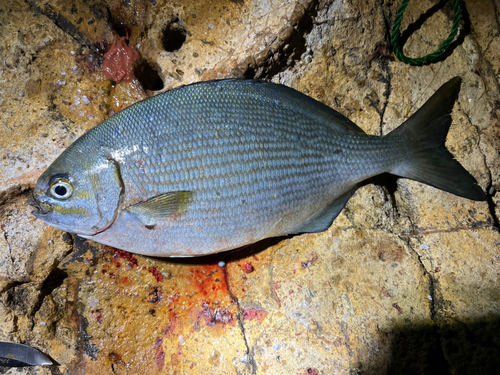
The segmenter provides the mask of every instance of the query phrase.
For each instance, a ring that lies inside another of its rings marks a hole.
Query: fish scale
[[[83,237],[133,252],[159,256],[184,256],[208,254],[238,247],[269,237],[304,232],[317,232],[327,229],[361,181],[378,174],[388,172],[415,179],[472,199],[482,200],[485,196],[473,179],[444,148],[444,142],[451,120],[450,114],[461,82],[456,79],[444,85],[415,116],[386,137],[369,136],[345,117],[322,104],[285,86],[250,80],[228,80],[205,82],[181,87],[143,101],[123,110],[82,136],[46,170],[37,183],[31,202],[38,210],[35,215],[59,228],[79,233]],[[78,194],[58,199],[56,185],[62,195],[74,189]]]
[[[214,87],[205,86],[197,96],[186,94],[178,90],[177,108],[171,113],[165,108],[168,104],[159,102],[151,107],[149,115],[153,118],[163,118],[166,125],[179,123],[178,117],[187,116],[186,121],[176,129],[156,129],[155,136],[147,138],[148,126],[141,123],[140,118],[145,115],[143,111],[126,112],[126,118],[115,119],[119,127],[130,126],[127,134],[141,146],[121,168],[122,177],[126,184],[134,185],[132,190],[145,192],[146,197],[172,191],[186,190],[195,192],[195,199],[183,216],[175,222],[175,227],[191,230],[204,235],[183,241],[177,251],[203,247],[203,243],[215,233],[217,242],[224,238],[230,248],[241,244],[233,244],[236,231],[246,236],[258,227],[255,240],[272,235],[273,225],[286,215],[296,216],[298,212],[289,212],[295,205],[310,207],[309,217],[318,208],[311,204],[311,196],[327,195],[336,179],[343,179],[342,168],[334,165],[335,156],[327,157],[331,150],[349,149],[350,139],[339,143],[330,125],[305,117],[299,118],[290,108],[278,107],[279,100],[255,95],[251,82],[227,81],[218,84],[222,89],[215,88],[219,96],[212,100]],[[148,169],[151,160],[150,154],[160,155],[168,152],[169,159]],[[238,102],[237,110],[221,116],[216,108],[224,108]],[[164,183],[158,184],[155,174],[169,171]],[[237,93],[241,98],[226,100],[221,95],[233,96],[235,83],[239,86]],[[243,169],[239,156],[244,150],[246,162]],[[133,162],[133,158],[144,161],[140,168]],[[136,197],[126,197],[125,202],[136,201]],[[346,190],[347,186],[336,186],[337,190]],[[183,90],[194,90],[197,86],[189,86]],[[196,106],[188,98],[198,99]],[[199,173],[191,173],[195,164]],[[377,141],[377,138],[369,138],[364,142]],[[225,233],[219,233],[219,227],[225,228]],[[250,203],[257,204],[262,207],[252,207]],[[293,227],[289,226],[286,231],[293,231]],[[249,120],[242,120],[238,113]],[[314,199],[323,204],[323,199]],[[171,238],[182,238],[178,234]],[[280,179],[276,176],[288,176]]]

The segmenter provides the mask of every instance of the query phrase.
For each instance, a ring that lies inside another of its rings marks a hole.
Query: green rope
[[[443,54],[457,35],[460,24],[461,16],[461,8],[459,0],[453,0],[454,16],[452,29],[448,38],[440,45],[439,49],[432,53],[420,58],[411,58],[407,57],[403,54],[402,49],[399,45],[399,41],[400,35],[399,31],[403,15],[410,0],[402,0],[402,3],[397,13],[395,18],[391,40],[394,53],[399,60],[410,65],[420,66],[431,62]]]

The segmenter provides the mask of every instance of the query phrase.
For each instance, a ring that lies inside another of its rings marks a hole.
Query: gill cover
[[[123,192],[123,184],[118,163],[106,157],[101,157],[85,159],[74,159],[71,151],[64,153],[41,175],[33,192],[30,204],[38,209],[32,213],[37,217],[43,220],[48,224],[62,230],[84,235],[94,235],[107,229],[115,220]]]

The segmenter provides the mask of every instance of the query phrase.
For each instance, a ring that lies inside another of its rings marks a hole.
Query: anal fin
[[[299,233],[313,233],[322,232],[328,229],[332,224],[334,220],[340,213],[347,203],[350,198],[359,186],[355,186],[337,198],[324,208],[312,216],[303,223],[290,234]]]

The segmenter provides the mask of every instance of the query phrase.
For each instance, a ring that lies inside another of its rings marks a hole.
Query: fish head
[[[51,164],[39,178],[28,203],[36,209],[31,214],[52,226],[62,230],[78,234],[91,236],[106,230],[116,219],[123,191],[123,186],[118,163],[111,159],[98,153],[76,152],[70,147]]]

